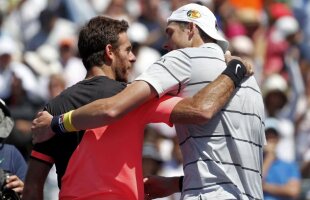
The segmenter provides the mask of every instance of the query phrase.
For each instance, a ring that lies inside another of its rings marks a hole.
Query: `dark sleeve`
[[[34,145],[30,156],[31,158],[39,160],[51,165],[53,165],[55,161],[54,160],[53,151],[52,151],[56,141],[55,137],[51,138],[51,139],[41,143],[38,143]],[[48,112],[51,113],[50,105],[49,104],[45,105],[45,106],[43,110]]]
[[[36,159],[42,161],[51,165],[54,164],[55,160],[54,161],[53,148],[51,147],[55,146],[53,144],[55,139],[53,138],[45,142],[35,144],[33,147],[30,157],[33,159]]]

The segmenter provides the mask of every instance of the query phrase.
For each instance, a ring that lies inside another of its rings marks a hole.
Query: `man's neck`
[[[115,76],[113,71],[111,67],[109,66],[103,65],[100,67],[93,67],[87,72],[86,79],[88,79],[92,78],[96,76],[105,76],[111,79],[115,80]]]
[[[196,37],[193,37],[192,43],[192,47],[198,47],[204,44],[204,42],[202,38],[198,35],[194,36]]]

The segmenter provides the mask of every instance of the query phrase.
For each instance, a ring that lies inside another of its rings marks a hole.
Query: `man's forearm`
[[[245,76],[246,74],[246,68],[240,61],[234,60],[229,62],[227,67],[222,74],[218,76],[215,80],[203,88],[199,91],[191,98],[184,99],[175,106],[171,115],[170,121],[174,123],[181,123],[202,124],[206,123],[223,107],[224,107],[231,97],[234,91],[235,87],[239,85]]]
[[[181,192],[182,190],[183,180],[183,176],[181,177],[168,177],[154,176],[150,176],[146,178],[144,178],[144,188],[145,194],[149,197],[153,199],[157,198],[166,197],[173,194],[174,193]]]
[[[174,123],[188,123],[199,124],[208,122],[222,107],[226,105],[233,93],[235,88],[233,81],[229,77],[225,75],[220,75],[218,78],[202,89],[196,94],[192,98],[188,98],[183,100],[176,105],[171,115],[170,121]]]
[[[83,130],[91,128],[95,128],[109,124],[115,121],[131,111],[157,95],[154,89],[147,83],[143,81],[135,81],[121,92],[113,97],[104,99],[97,100],[80,108],[76,110],[72,113],[72,123],[74,127],[78,130]]]

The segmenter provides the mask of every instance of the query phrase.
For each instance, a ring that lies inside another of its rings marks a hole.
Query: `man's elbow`
[[[94,114],[95,116],[99,116],[103,121],[108,122],[112,122],[117,120],[121,118],[123,115],[120,109],[116,107],[113,103],[106,105],[102,105],[98,108]]]
[[[194,104],[189,100],[191,99],[185,99],[187,100],[183,100],[183,102],[179,103],[173,110],[170,120],[173,123],[194,124],[200,125],[208,123],[216,113],[214,109],[212,109],[212,106],[202,106],[195,104]]]
[[[212,118],[213,117],[213,113],[211,111],[205,110],[203,110],[199,112],[195,118],[197,119],[194,120],[194,124],[198,124],[200,125],[208,123]]]
[[[106,116],[112,121],[120,119],[122,116],[121,112],[117,109],[111,109],[113,108],[109,109],[105,112],[104,116],[105,115]]]
[[[214,115],[213,111],[209,109],[199,108],[197,107],[191,110],[191,114],[189,115],[188,120],[187,122],[191,124],[202,125],[207,123],[211,120]]]

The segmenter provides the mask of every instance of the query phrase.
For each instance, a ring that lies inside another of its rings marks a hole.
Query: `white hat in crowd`
[[[5,103],[1,98],[0,101],[0,138],[7,138],[10,134],[13,128],[14,124],[14,122],[12,118],[9,110]]]
[[[279,128],[280,128],[279,125],[280,122],[279,121],[277,118],[269,117],[265,119],[265,130],[271,129],[275,129],[273,130],[277,131],[278,134],[280,134],[280,132],[281,132]]]
[[[283,93],[284,94],[286,94],[288,89],[288,85],[287,82],[281,75],[277,74],[272,74],[265,80],[262,86],[263,97],[264,96],[266,96],[269,92],[274,91],[279,91]]]
[[[290,16],[283,16],[276,20],[275,25],[275,30],[272,34],[271,36],[274,41],[276,42],[285,40],[286,38],[287,37],[298,32],[299,28],[299,26],[298,22],[294,17]]]
[[[230,40],[230,42],[232,50],[242,54],[244,55],[251,56],[254,52],[254,46],[253,41],[247,36],[243,35],[239,35],[234,37]]]
[[[2,36],[1,38],[0,36],[0,55],[9,54],[7,55],[12,55],[16,53],[17,51],[17,46],[15,42],[10,38],[6,36]]]
[[[145,42],[146,41],[149,34],[149,32],[145,25],[139,22],[135,22],[130,25],[128,30],[127,32],[128,38],[129,36],[130,41],[139,43],[141,44]]]
[[[209,36],[214,39],[217,40],[217,43],[222,49],[224,53],[227,50],[228,46],[228,40],[224,39],[223,35],[218,28],[216,18],[212,12],[205,6],[204,6],[197,4],[191,3],[181,7],[174,11],[171,15],[167,20],[168,22],[172,21],[193,22]]]

